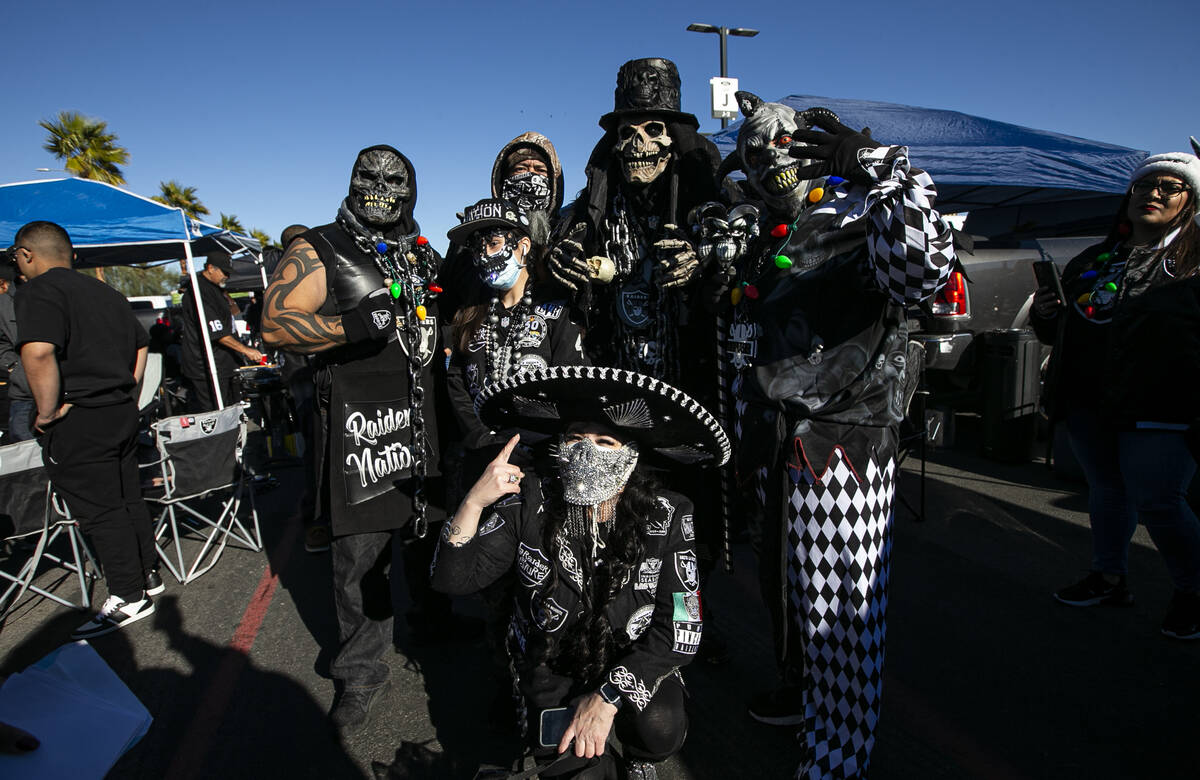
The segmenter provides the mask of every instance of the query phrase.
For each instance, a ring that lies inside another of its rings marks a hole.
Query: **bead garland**
[[[494,295],[490,303],[489,312],[483,327],[484,348],[488,379],[494,384],[509,377],[512,367],[518,365],[524,356],[519,347],[522,340],[529,332],[529,316],[532,311],[532,284],[527,282],[522,298],[512,310],[504,315],[508,323],[502,323],[500,298]],[[519,334],[515,339],[513,334]]]

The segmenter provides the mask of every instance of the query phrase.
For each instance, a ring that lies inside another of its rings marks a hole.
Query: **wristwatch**
[[[606,702],[620,709],[623,703],[623,699],[619,691],[610,682],[605,682],[599,688],[597,692]]]

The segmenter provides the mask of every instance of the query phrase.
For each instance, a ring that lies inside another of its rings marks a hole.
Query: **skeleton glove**
[[[663,229],[669,236],[654,243],[657,256],[657,272],[660,286],[665,289],[685,286],[693,277],[701,265],[696,250],[676,225],[666,224]]]
[[[343,330],[348,342],[352,343],[367,340],[386,339],[396,332],[396,318],[393,299],[388,288],[381,288],[365,296],[355,308],[340,316]]]
[[[798,129],[792,133],[793,140],[800,142],[789,148],[789,155],[813,163],[796,170],[800,179],[815,179],[832,175],[836,175],[859,184],[870,184],[873,180],[860,161],[860,152],[865,149],[873,149],[881,145],[870,138],[868,128],[859,133],[844,125],[827,109],[815,108],[804,112],[804,118],[823,131]]]
[[[551,274],[558,282],[571,291],[578,292],[589,285],[589,269],[582,241],[586,234],[587,226],[581,222],[572,227],[568,235],[552,249],[547,264]]]

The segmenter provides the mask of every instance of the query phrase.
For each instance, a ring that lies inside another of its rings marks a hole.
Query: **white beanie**
[[[1130,180],[1131,184],[1150,174],[1156,174],[1173,176],[1181,180],[1190,188],[1194,198],[1200,191],[1200,158],[1193,154],[1181,152],[1173,152],[1148,156],[1132,175]]]

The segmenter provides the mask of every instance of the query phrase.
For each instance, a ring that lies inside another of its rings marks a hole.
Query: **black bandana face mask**
[[[526,212],[534,210],[548,211],[551,206],[551,192],[548,177],[532,171],[515,174],[505,179],[501,185],[500,198],[512,202]]]
[[[365,153],[357,160],[352,173],[348,202],[351,213],[363,224],[385,229],[394,225],[403,218],[406,205],[412,198],[412,189],[408,170],[400,156],[384,149],[374,149]]]

